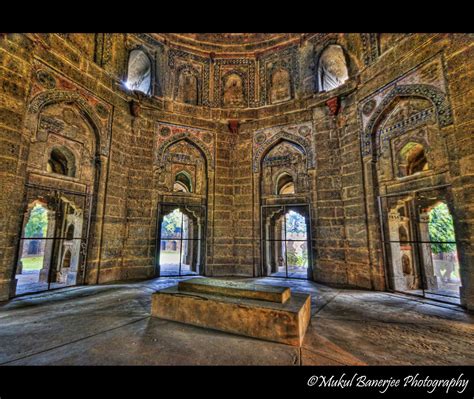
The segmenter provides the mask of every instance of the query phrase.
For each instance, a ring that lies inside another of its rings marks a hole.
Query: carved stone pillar
[[[46,241],[44,251],[43,261],[43,265],[39,275],[39,282],[44,282],[48,283],[50,267],[52,262],[53,252],[54,237],[55,233],[55,211],[51,210],[47,210],[47,216],[48,222],[47,226]]]
[[[422,213],[419,220],[420,244],[422,263],[421,267],[423,267],[425,279],[425,288],[429,290],[434,290],[438,289],[437,278],[434,273],[434,268],[431,249],[429,233],[429,213]]]
[[[391,260],[390,264],[392,271],[392,275],[389,277],[391,285],[393,289],[403,291],[407,289],[406,280],[403,273],[402,262],[402,254],[399,241],[400,241],[399,233],[400,219],[400,215],[397,210],[391,210],[388,215],[389,238],[390,244],[390,248]]]

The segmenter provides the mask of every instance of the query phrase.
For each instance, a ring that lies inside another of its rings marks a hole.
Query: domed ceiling
[[[162,33],[160,34],[155,34],[156,38],[161,37],[172,43],[180,46],[198,51],[213,52],[217,54],[228,53],[233,54],[238,53],[259,52],[269,50],[273,48],[299,41],[302,37],[308,35],[301,33]]]

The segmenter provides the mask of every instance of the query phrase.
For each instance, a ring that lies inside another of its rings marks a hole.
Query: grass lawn
[[[23,268],[23,270],[40,270],[42,267],[43,261],[43,257],[41,256],[37,256],[39,257],[26,257],[22,258]]]

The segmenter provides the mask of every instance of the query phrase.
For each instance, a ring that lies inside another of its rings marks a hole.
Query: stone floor
[[[16,295],[22,295],[26,293],[33,293],[48,290],[48,282],[39,282],[39,278],[40,270],[25,270],[20,274],[16,274],[17,282]],[[65,287],[68,284],[62,283],[52,282],[50,285],[50,289]]]
[[[294,291],[309,292],[312,296],[312,319],[302,349],[195,327],[150,317],[151,294],[157,289],[176,284],[178,278],[161,278],[142,282],[69,288],[21,297],[0,305],[0,364],[15,365],[200,365],[208,364],[215,365],[373,365],[378,364],[411,365],[474,365],[474,316],[455,306],[395,294],[331,288],[307,281],[271,278],[259,279],[258,283],[291,286]],[[257,279],[243,279],[250,282]]]

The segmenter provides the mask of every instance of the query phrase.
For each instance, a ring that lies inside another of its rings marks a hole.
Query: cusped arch
[[[175,135],[164,141],[160,145],[157,150],[156,155],[156,159],[159,164],[163,165],[165,162],[165,158],[166,150],[172,145],[178,142],[183,140],[196,147],[202,154],[205,160],[207,168],[213,170],[214,168],[214,158],[204,142],[203,142],[198,138],[192,135],[188,132],[184,132]]]
[[[306,155],[307,169],[311,169],[314,168],[314,156],[313,152],[311,148],[311,143],[306,139],[302,137],[285,131],[282,131],[271,137],[267,142],[266,142],[255,152],[253,160],[253,171],[256,172],[260,171],[261,164],[264,157],[270,150],[280,143],[286,141],[293,144],[297,145],[302,151]]]
[[[429,100],[435,108],[438,124],[441,128],[453,124],[452,112],[451,107],[446,94],[437,88],[431,85],[421,84],[413,84],[407,85],[396,86],[381,102],[377,107],[368,121],[364,130],[364,136],[362,141],[363,149],[363,156],[373,154],[375,150],[373,143],[376,128],[386,115],[401,98],[408,97],[417,97]]]
[[[109,133],[105,134],[102,124],[94,109],[89,105],[87,101],[82,95],[74,91],[54,90],[50,90],[38,94],[29,103],[25,117],[24,127],[26,135],[36,134],[37,130],[40,113],[45,106],[62,102],[75,104],[79,109],[82,115],[90,125],[95,136],[96,152],[100,152],[106,156],[108,152],[108,141],[107,137]]]

